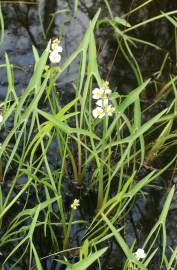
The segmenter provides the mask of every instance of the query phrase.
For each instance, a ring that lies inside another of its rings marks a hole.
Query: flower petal
[[[135,255],[138,260],[143,259],[146,257],[146,254],[143,249],[140,248],[136,250],[138,251],[135,252]]]
[[[102,118],[106,115],[105,114],[104,110],[100,107],[96,107],[92,112],[92,113],[95,119],[96,118]]]
[[[92,92],[93,96],[91,97],[94,99],[100,99],[104,92],[102,88],[98,89],[100,88],[95,88]]]
[[[97,108],[95,108],[92,112],[94,118],[97,118],[98,117]]]
[[[55,64],[55,63],[59,63],[61,60],[61,55],[57,53],[59,52],[53,51],[52,51],[49,56],[50,61]]]
[[[1,113],[0,116],[0,123],[3,122],[3,117]]]
[[[108,105],[108,99],[107,98],[105,99],[99,99],[96,103],[98,106],[102,107]]]
[[[101,91],[100,90],[99,88],[95,88],[92,92],[92,94],[94,94]]]
[[[108,116],[112,116],[112,114],[115,110],[115,109],[112,105],[108,105],[106,109],[106,111],[108,115]]]
[[[62,46],[61,46],[57,44],[53,43],[51,46],[51,49],[54,51],[59,53],[63,51],[63,50]]]
[[[107,88],[105,89],[104,90],[105,95],[106,94],[110,94],[112,92],[111,89]]]

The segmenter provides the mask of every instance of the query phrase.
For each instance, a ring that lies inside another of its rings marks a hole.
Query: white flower
[[[109,90],[109,82],[107,81],[105,81],[103,85],[104,93],[105,94],[110,94],[112,92],[110,88]]]
[[[80,201],[78,199],[74,199],[73,204],[72,202],[71,207],[74,211],[75,210],[79,207],[77,206],[80,206]]]
[[[94,118],[103,118],[105,115],[106,113],[108,116],[112,116],[112,114],[115,110],[115,108],[111,106],[113,105],[108,105],[109,100],[108,98],[108,94],[110,94],[112,92],[110,88],[109,87],[109,82],[107,81],[106,80],[103,84],[102,88],[95,88],[92,92],[92,98],[97,100],[96,105],[99,106],[95,108],[92,112]]]
[[[106,98],[102,98],[104,99],[99,99],[96,103],[98,106],[103,107],[108,105],[108,99]]]
[[[138,251],[135,252],[135,257],[138,259],[136,260],[144,259],[146,256],[146,254],[143,249],[140,248],[136,250]]]
[[[115,109],[112,105],[108,105],[106,109],[106,111],[108,115],[108,116],[112,116],[112,114],[115,110]]]
[[[3,117],[1,113],[0,116],[0,123],[3,122]]]
[[[59,39],[57,38],[53,40],[51,45],[51,49],[49,57],[50,61],[55,64],[60,62],[61,60],[61,55],[58,53],[61,53],[63,50],[62,46],[59,45],[60,43]]]
[[[95,119],[96,118],[100,118],[100,119],[104,117],[105,115],[105,114],[104,110],[100,107],[96,107],[92,112],[92,113]]]
[[[104,90],[101,88],[95,88],[92,92],[93,96],[91,97],[94,99],[98,99],[102,98],[103,94],[104,94]]]
[[[63,50],[62,46],[59,45],[55,43],[52,43],[51,48],[52,50],[56,52],[61,53]]]
[[[55,63],[59,63],[61,59],[61,55],[59,54],[58,53],[58,52],[54,50],[55,51],[51,51],[49,57],[50,61],[55,64]]]
[[[112,92],[111,89],[107,88],[105,89],[104,90],[105,95],[106,94],[110,94]]]

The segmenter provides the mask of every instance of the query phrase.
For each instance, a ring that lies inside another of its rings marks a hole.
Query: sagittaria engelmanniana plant
[[[115,108],[110,104],[109,103],[109,94],[112,92],[110,88],[109,87],[109,83],[106,81],[105,81],[102,88],[95,88],[92,92],[92,98],[95,100],[97,100],[96,104],[97,106],[92,112],[94,118],[103,118],[105,115],[112,116],[112,114],[115,110]]]

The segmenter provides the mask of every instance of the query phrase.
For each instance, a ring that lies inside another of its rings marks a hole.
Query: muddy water
[[[80,1],[77,17],[73,19],[74,8],[73,1],[56,1],[58,0],[48,1],[43,0],[40,7],[35,3],[29,5],[23,4],[3,4],[3,12],[5,23],[5,35],[0,47],[0,66],[5,60],[4,55],[5,51],[14,67],[15,86],[18,96],[24,90],[30,78],[33,68],[34,61],[31,46],[34,45],[38,50],[41,53],[46,46],[48,40],[52,37],[56,37],[60,33],[62,45],[64,49],[63,59],[67,58],[78,46],[89,24],[89,20],[93,17],[100,6],[102,9],[102,14],[108,15],[107,10],[102,0],[89,1],[85,0]],[[156,44],[162,48],[157,50],[141,44],[133,51],[142,72],[143,78],[146,79],[153,75],[154,84],[152,84],[142,102],[142,107],[152,103],[156,95],[155,84],[159,91],[168,79],[170,74],[176,74],[176,64],[174,34],[174,28],[165,20],[160,20],[138,29],[129,34]],[[144,198],[138,197],[132,210],[128,216],[124,221],[125,227],[125,236],[126,240],[130,245],[136,238],[137,246],[141,246],[148,233],[156,221],[162,208],[164,199],[169,189],[173,183],[177,183],[177,175],[171,176],[171,171],[169,171],[154,182],[154,187],[146,188]],[[99,53],[98,60],[103,78],[110,80],[112,88],[116,88],[121,93],[126,94],[137,85],[137,81],[133,72],[129,65],[122,55],[112,31],[108,26],[104,25],[101,29],[96,31]],[[154,0],[151,4],[136,12],[129,16],[129,21],[132,25],[140,22],[159,14],[162,9],[163,12],[177,9],[177,2],[166,0]],[[58,87],[61,93],[61,98],[70,97],[72,87],[72,83],[76,77],[79,65],[78,59],[67,72],[63,74],[58,83]],[[177,219],[177,197],[175,197],[172,204],[167,224],[168,238],[168,245],[174,248],[177,244],[177,233],[176,229]],[[110,243],[110,253],[103,260],[104,270],[110,269],[115,270],[122,269],[122,254],[118,248],[114,241]],[[96,193],[88,191],[82,195],[82,203],[81,212],[78,217],[85,217],[88,221],[94,214],[94,210],[96,203]],[[113,15],[120,16],[132,10],[140,1],[116,0],[109,1],[113,11]],[[8,83],[7,85],[6,70],[0,67],[0,100],[3,100],[6,94]],[[41,258],[51,252],[49,239],[40,239],[40,232],[36,237],[36,242],[43,244],[39,246]],[[43,265],[44,269],[62,269],[62,265],[53,262],[54,257],[43,260]],[[80,245],[80,239],[84,232],[84,228],[80,227],[73,230],[73,246]],[[153,114],[158,112],[165,104],[171,101],[166,100],[161,104],[157,106],[145,117],[149,118]],[[160,257],[157,255],[150,269],[155,270],[159,269]],[[46,37],[44,35],[48,28],[52,15],[59,10],[60,12],[55,18]],[[27,269],[27,260],[24,259],[15,269],[23,270]],[[159,163],[164,165],[169,157],[163,157],[154,164],[154,168],[159,168]],[[157,77],[157,73],[167,55],[166,62],[161,74]],[[66,194],[66,200],[70,206],[72,191]],[[144,167],[140,174],[145,175],[148,169]],[[4,269],[9,269],[12,262],[7,263]],[[161,248],[161,239],[159,239],[158,247]],[[93,265],[90,269],[97,269]],[[39,18],[39,13],[41,16],[41,21]],[[61,234],[60,229],[57,234]],[[16,258],[12,258],[13,263]],[[53,164],[57,161],[52,160]],[[75,260],[72,256],[71,261]]]

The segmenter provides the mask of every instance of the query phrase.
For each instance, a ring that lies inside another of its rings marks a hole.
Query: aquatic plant
[[[55,37],[49,41],[43,53],[39,55],[37,48],[33,46],[34,62],[34,69],[27,87],[22,91],[21,95],[17,95],[14,81],[14,65],[10,63],[9,57],[6,53],[4,66],[7,72],[8,86],[5,100],[1,103],[0,126],[1,131],[8,131],[4,137],[0,149],[0,227],[1,231],[0,248],[3,258],[2,267],[12,269],[24,262],[28,269],[45,269],[45,263],[48,258],[58,263],[65,265],[67,270],[84,270],[94,263],[102,270],[103,264],[103,256],[109,253],[112,240],[119,246],[117,253],[123,252],[120,267],[125,270],[148,269],[159,251],[160,257],[159,269],[165,266],[167,270],[174,270],[177,264],[176,260],[177,248],[171,247],[171,258],[167,253],[167,238],[166,225],[167,217],[175,191],[175,186],[168,186],[167,195],[162,208],[141,246],[135,241],[131,244],[127,242],[125,235],[126,218],[133,207],[134,203],[139,196],[146,197],[146,189],[152,187],[163,174],[171,170],[176,161],[176,153],[164,164],[155,169],[152,165],[154,160],[174,146],[176,146],[176,129],[174,124],[177,114],[176,76],[171,76],[165,87],[159,92],[157,101],[171,90],[170,105],[146,118],[145,111],[151,109],[151,105],[142,110],[141,99],[146,96],[147,89],[152,85],[153,79],[144,79],[132,47],[136,47],[140,43],[159,50],[158,46],[152,43],[129,35],[128,33],[161,18],[168,20],[175,28],[176,34],[176,19],[172,17],[177,11],[163,13],[155,17],[131,26],[128,20],[129,14],[142,8],[152,2],[148,0],[122,17],[114,16],[109,2],[105,0],[105,4],[109,13],[109,17],[101,17],[101,9],[96,13],[77,49],[66,59],[59,54],[66,49],[60,46],[59,38]],[[125,95],[115,88],[112,81],[108,82],[104,75],[100,72],[95,33],[95,28],[100,29],[104,25],[109,25],[123,56],[131,67],[136,81],[136,86]],[[67,102],[61,101],[57,86],[58,81],[78,57],[80,62],[77,77],[73,83],[73,96],[69,97]],[[89,206],[86,195],[92,192],[96,195],[92,201],[92,214],[87,216]],[[75,237],[79,230],[83,231],[76,247]],[[44,255],[42,251],[46,240],[48,253]],[[68,254],[76,254],[76,261],[72,262]],[[74,3],[74,18],[77,12],[78,1]],[[3,27],[3,16],[0,8],[0,22]],[[13,171],[12,178],[9,182],[8,174]],[[162,240],[160,248],[157,244],[160,236]],[[49,24],[45,37],[51,32]],[[57,167],[53,161],[54,155],[56,160]],[[158,74],[163,70],[163,64]],[[145,167],[147,172],[142,173]]]

